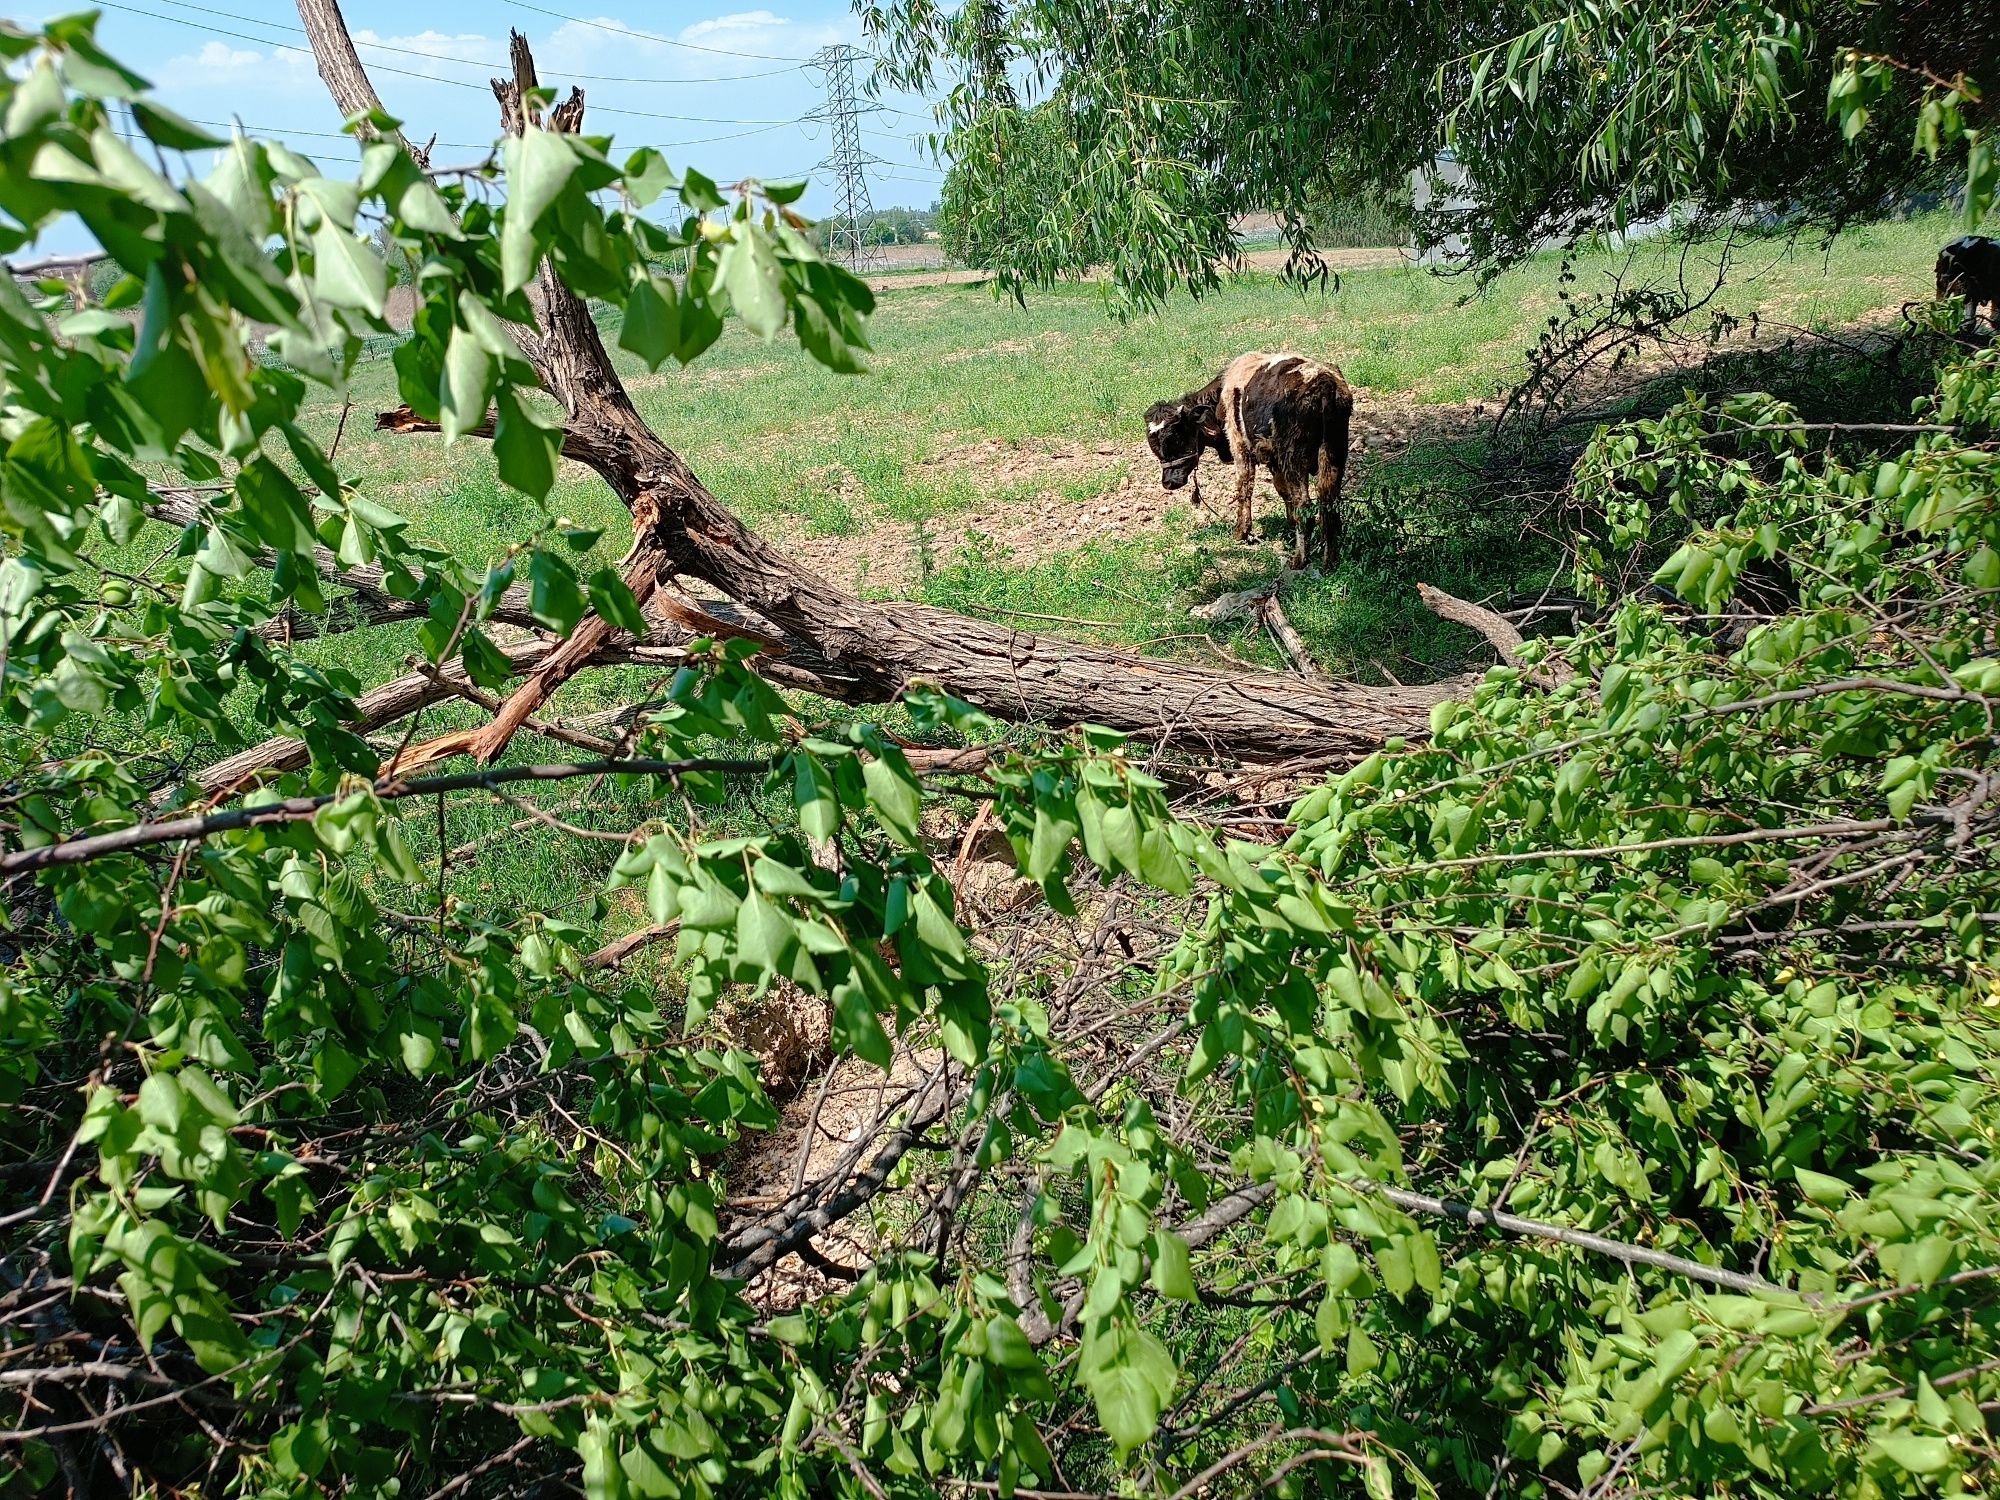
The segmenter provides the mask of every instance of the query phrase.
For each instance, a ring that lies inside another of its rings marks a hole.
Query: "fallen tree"
[[[916,683],[930,683],[1003,719],[1063,726],[1088,723],[1214,755],[1260,762],[1306,756],[1360,758],[1391,738],[1423,736],[1432,706],[1468,691],[1477,675],[1411,687],[1373,687],[1286,674],[1233,672],[1090,647],[915,604],[866,602],[800,565],[740,522],[637,412],[585,304],[545,260],[534,285],[539,331],[515,330],[515,342],[564,411],[563,454],[597,472],[633,515],[634,541],[624,578],[642,604],[665,577],[684,576],[711,585],[784,646],[785,663],[813,660],[837,669],[806,681],[778,669],[773,681],[812,688],[849,703],[893,701]],[[594,615],[538,667],[470,748],[490,762],[520,726],[569,676],[598,660],[616,632],[610,623]],[[334,0],[300,0],[299,11],[335,103],[350,117],[384,113]],[[513,37],[514,77],[494,82],[504,120],[516,136],[538,118],[518,102],[538,84],[525,39]],[[548,126],[573,133],[583,125],[583,94],[575,89]],[[380,419],[391,430],[423,431],[439,425],[405,408]],[[466,434],[491,437],[495,423],[468,425]]]

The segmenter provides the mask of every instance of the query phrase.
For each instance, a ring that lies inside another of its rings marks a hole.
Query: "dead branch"
[[[379,686],[355,700],[356,714],[347,727],[358,733],[368,733],[404,719],[419,710],[454,697],[464,697],[472,687],[459,663],[441,667],[427,667]],[[278,735],[205,768],[195,779],[204,798],[213,799],[238,789],[254,778],[299,769],[310,761],[310,750],[303,739]],[[600,656],[599,665],[627,664],[676,665],[686,657],[683,644],[639,642],[612,645]],[[525,673],[539,667],[557,647],[550,640],[534,639],[500,647],[515,671]]]
[[[349,794],[345,790],[317,796],[291,798],[264,804],[146,822],[99,834],[87,835],[0,855],[0,876],[11,877],[54,867],[83,863],[115,853],[162,844],[198,841],[226,832],[311,820],[321,809]],[[494,787],[518,781],[545,782],[617,774],[662,776],[670,779],[697,772],[751,774],[769,771],[770,761],[711,758],[672,760],[633,758],[582,763],[541,764],[489,769],[415,781],[379,780],[372,787],[378,799],[391,800]]]
[[[1259,617],[1298,675],[1309,680],[1319,680],[1323,678],[1306,645],[1284,612],[1275,591],[1264,599],[1257,608]]]
[[[1416,586],[1419,597],[1428,609],[1441,618],[1467,626],[1488,640],[1509,666],[1523,667],[1519,652],[1525,640],[1518,628],[1500,614],[1449,594],[1421,581]],[[1560,686],[1573,678],[1575,672],[1561,659],[1551,659],[1532,671],[1530,679],[1550,687]]]
[[[1274,597],[1278,584],[1274,582],[1256,589],[1225,593],[1209,603],[1192,607],[1188,612],[1191,618],[1214,624],[1227,623],[1238,618],[1254,616],[1264,601]]]
[[[678,922],[651,925],[615,940],[594,951],[583,960],[584,969],[591,970],[617,968],[636,951],[676,935],[679,929]]]

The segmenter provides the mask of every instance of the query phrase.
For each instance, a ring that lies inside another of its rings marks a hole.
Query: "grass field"
[[[868,375],[835,376],[783,340],[766,346],[735,327],[694,367],[627,371],[639,409],[719,496],[755,527],[795,544],[807,561],[871,595],[917,597],[974,613],[1014,611],[1101,623],[1039,623],[1088,638],[1198,656],[1220,650],[1271,661],[1263,642],[1196,632],[1187,606],[1278,571],[1277,502],[1265,492],[1259,545],[1237,547],[1211,510],[1198,516],[1162,493],[1143,449],[1139,413],[1153,400],[1194,387],[1243,348],[1293,348],[1338,362],[1358,390],[1352,559],[1329,577],[1290,580],[1285,597],[1296,622],[1328,671],[1375,680],[1448,666],[1473,643],[1422,614],[1409,594],[1415,577],[1477,596],[1537,586],[1549,574],[1552,550],[1522,541],[1517,517],[1462,517],[1459,480],[1482,459],[1466,406],[1519,379],[1526,349],[1558,306],[1558,260],[1546,256],[1506,275],[1476,298],[1469,283],[1408,267],[1346,272],[1335,287],[1301,291],[1263,274],[1242,277],[1211,296],[1120,322],[1097,287],[1083,284],[1033,296],[1023,308],[977,285],[900,289],[884,294],[873,325],[876,353]],[[499,486],[483,444],[374,434],[366,417],[395,401],[390,363],[378,358],[357,372],[340,462],[374,496],[410,518],[417,533],[471,560],[494,556],[534,527],[533,507]],[[1951,230],[1943,218],[1861,229],[1828,246],[1761,244],[1738,250],[1734,281],[1717,306],[1806,329],[1836,329],[1925,293],[1935,247]],[[623,513],[592,474],[567,465],[549,511],[608,529],[599,550],[611,557],[623,548]],[[337,648],[368,680],[392,674],[410,642],[387,630]],[[1586,296],[1626,263],[1610,253],[1583,259],[1576,291]],[[1677,262],[1679,252],[1641,251],[1639,269],[1659,273]],[[1394,520],[1393,534],[1369,535],[1372,515]],[[327,404],[315,420],[329,434],[339,410]],[[1413,531],[1431,539],[1414,554],[1402,538]]]

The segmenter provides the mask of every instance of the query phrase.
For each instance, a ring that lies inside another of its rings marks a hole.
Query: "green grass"
[[[639,410],[749,523],[789,535],[841,535],[966,507],[979,496],[967,478],[924,461],[979,439],[1136,442],[1145,405],[1202,383],[1233,354],[1252,347],[1292,347],[1337,361],[1359,390],[1364,419],[1371,399],[1439,403],[1485,398],[1521,374],[1523,352],[1557,307],[1558,261],[1543,256],[1503,277],[1463,307],[1470,283],[1412,268],[1348,271],[1333,290],[1300,292],[1267,275],[1246,275],[1206,298],[1121,322],[1108,315],[1101,288],[1084,284],[1033,295],[1024,309],[976,284],[886,291],[873,326],[876,352],[869,375],[836,376],[784,342],[766,346],[734,326],[695,366],[650,374],[628,367]],[[1950,228],[1939,218],[1855,230],[1830,247],[1758,245],[1738,253],[1738,280],[1717,306],[1810,328],[1830,328],[1927,292],[1934,249]],[[476,502],[462,482],[475,477],[491,488],[491,460],[471,443],[442,460],[436,443],[355,430],[376,407],[394,403],[392,371],[376,360],[358,374],[345,452],[383,495],[441,541],[493,549],[513,538],[507,505]],[[551,506],[584,520],[616,520],[615,507],[595,481],[575,470],[559,486]],[[1624,261],[1605,253],[1583,258],[1578,291],[1587,293]],[[1669,261],[1665,248],[1640,254],[1656,271]]]

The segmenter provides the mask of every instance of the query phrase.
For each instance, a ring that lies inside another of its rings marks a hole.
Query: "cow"
[[[1949,243],[1940,251],[1936,264],[1936,296],[1941,301],[1954,295],[1963,298],[1965,306],[1965,331],[1975,328],[1982,306],[1986,311],[1988,322],[2000,330],[2000,239],[1968,235]]]
[[[1352,392],[1338,370],[1297,355],[1250,352],[1236,358],[1208,384],[1175,400],[1156,403],[1146,413],[1148,445],[1162,465],[1162,485],[1177,490],[1194,478],[1204,450],[1234,465],[1237,540],[1248,541],[1251,532],[1253,487],[1258,464],[1265,465],[1284,504],[1293,535],[1293,567],[1305,568],[1311,551],[1309,533],[1317,513],[1321,564],[1328,569],[1338,562],[1342,530],[1341,489],[1348,458]]]

